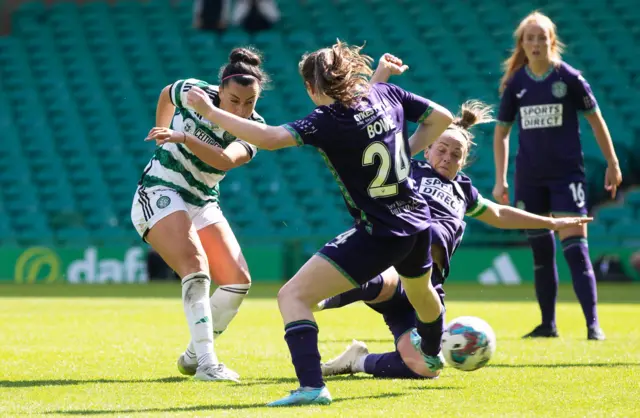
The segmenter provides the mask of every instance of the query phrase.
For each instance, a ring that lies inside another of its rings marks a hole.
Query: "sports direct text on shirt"
[[[520,108],[520,112],[522,127],[522,129],[533,129],[555,127],[562,126],[563,108],[563,104],[544,104],[542,105],[524,106]]]

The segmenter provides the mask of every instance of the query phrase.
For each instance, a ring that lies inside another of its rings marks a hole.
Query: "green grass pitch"
[[[326,381],[335,401],[330,407],[266,408],[263,404],[283,396],[297,384],[283,336],[283,328],[275,299],[276,285],[256,285],[229,330],[216,341],[217,354],[226,364],[241,374],[242,384],[197,382],[179,375],[174,362],[189,340],[177,284],[113,286],[0,286],[0,417],[29,414],[87,416],[301,416],[456,416],[560,416],[636,417],[640,392],[640,285],[600,285],[600,318],[609,340],[602,342],[588,342],[581,312],[570,286],[561,286],[557,317],[561,339],[524,341],[519,337],[538,323],[539,315],[532,287],[485,287],[452,283],[447,286],[448,318],[471,314],[489,321],[498,336],[497,352],[488,367],[468,374],[447,367],[439,380],[377,380],[364,375],[331,378]],[[365,341],[373,353],[392,350],[393,342],[380,316],[359,303],[343,309],[316,314],[320,329],[320,349],[324,360],[339,354],[355,338]]]

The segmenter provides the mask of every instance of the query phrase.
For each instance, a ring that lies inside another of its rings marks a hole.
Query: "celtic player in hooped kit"
[[[459,170],[464,167],[471,147],[473,136],[469,130],[473,125],[491,121],[490,108],[478,101],[469,101],[462,105],[460,113],[453,123],[425,152],[426,162],[413,160],[412,177],[420,194],[424,195],[431,211],[432,223],[431,230],[432,244],[430,249],[434,263],[432,282],[444,305],[444,283],[449,274],[452,257],[461,243],[465,228],[464,216],[469,216],[495,227],[505,229],[528,229],[539,228],[562,229],[590,222],[589,218],[580,217],[564,218],[553,218],[534,215],[518,209],[493,203],[483,198],[472,184],[470,179]],[[357,301],[365,301],[368,306],[381,314],[394,337],[396,351],[380,354],[370,354],[365,344],[355,340],[340,356],[323,364],[322,369],[324,376],[362,372],[381,378],[436,378],[440,372],[427,369],[414,348],[415,341],[420,338],[415,332],[416,321],[415,312],[408,300],[394,268],[386,271],[360,287],[323,301],[317,306],[316,311],[338,308]]]
[[[538,214],[586,214],[585,177],[578,118],[583,113],[593,130],[596,139],[608,164],[605,175],[605,187],[615,198],[616,190],[622,180],[621,173],[608,129],[589,85],[581,73],[561,60],[562,46],[556,35],[555,25],[548,17],[536,12],[526,17],[520,24],[515,33],[516,46],[512,55],[505,63],[505,72],[501,84],[502,97],[494,139],[496,179],[493,195],[498,202],[507,204],[509,200],[508,185],[506,179],[508,160],[508,142],[511,125],[517,118],[519,126],[519,148],[516,159],[515,182],[515,201],[517,206]],[[603,340],[605,336],[599,325],[596,307],[597,294],[595,277],[588,250],[586,224],[558,232],[571,273],[574,289],[582,307],[587,327],[587,338],[591,340]],[[558,285],[558,275],[556,266],[554,233],[546,228],[528,232],[528,238],[533,252],[536,295],[542,312],[542,323],[524,337],[557,337],[555,307]]]
[[[440,136],[452,121],[451,113],[436,104],[393,85],[382,83],[370,85],[368,78],[371,74],[370,58],[360,54],[360,49],[339,42],[331,47],[318,50],[303,57],[299,69],[309,96],[317,107],[306,118],[280,126],[267,126],[236,117],[213,106],[209,98],[202,90],[194,88],[188,94],[189,105],[206,118],[260,148],[275,149],[306,144],[316,147],[322,155],[340,187],[349,210],[356,223],[355,227],[327,244],[315,255],[283,286],[278,295],[278,302],[285,326],[285,336],[300,386],[284,398],[270,404],[276,406],[331,403],[331,396],[323,381],[318,346],[318,327],[313,316],[312,307],[322,300],[364,283],[392,266],[399,272],[409,299],[417,313],[416,330],[423,338],[417,348],[426,367],[434,371],[443,367],[438,355],[442,333],[442,304],[430,280],[432,263],[429,249],[431,242],[429,212],[424,197],[417,193],[409,176],[411,170],[409,144],[428,144]],[[403,126],[406,119],[420,124],[409,141],[403,137]],[[173,135],[170,141],[179,141],[179,135]]]
[[[186,106],[186,94],[194,85],[205,91],[214,105],[248,120],[265,123],[255,111],[255,105],[267,77],[260,67],[261,60],[255,51],[245,48],[236,48],[231,52],[228,63],[221,69],[219,87],[194,79],[179,80],[163,90],[158,101],[155,126],[149,134],[159,146],[144,171],[134,198],[131,215],[133,223],[141,237],[149,243],[182,279],[183,304],[191,336],[189,347],[178,359],[178,369],[182,374],[193,375],[200,380],[238,380],[238,375],[218,361],[214,348],[214,336],[224,331],[237,312],[250,287],[251,281],[247,265],[235,236],[220,209],[218,184],[229,170],[249,162],[255,156],[256,148],[203,118]],[[173,134],[181,138],[178,143],[168,143],[162,139]],[[213,295],[209,296],[211,279],[218,285]]]

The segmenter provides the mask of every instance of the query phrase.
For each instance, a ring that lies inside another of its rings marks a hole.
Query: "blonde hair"
[[[494,121],[492,114],[492,106],[488,105],[480,100],[468,100],[461,105],[459,112],[454,119],[452,123],[447,129],[447,131],[452,130],[461,134],[467,145],[467,151],[462,165],[465,166],[467,158],[472,148],[475,144],[473,141],[474,135],[470,130],[473,126]]]
[[[559,63],[561,59],[561,54],[564,49],[564,45],[559,39],[557,35],[556,27],[549,17],[537,11],[534,11],[523,19],[518,26],[514,33],[515,46],[510,57],[504,61],[502,65],[504,73],[501,79],[499,91],[502,93],[511,77],[528,62],[523,47],[523,40],[525,28],[531,23],[535,23],[547,31],[549,38],[551,50],[550,58],[553,63]]]
[[[356,102],[358,98],[367,94],[369,87],[369,78],[373,73],[371,68],[372,58],[359,52],[364,47],[350,46],[338,40],[331,48],[324,48],[303,56],[299,64],[299,71],[304,80],[310,84],[316,93],[322,93],[332,98],[346,106],[350,106]]]

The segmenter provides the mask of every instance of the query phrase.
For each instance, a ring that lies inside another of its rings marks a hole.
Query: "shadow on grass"
[[[298,381],[296,377],[265,377],[263,378],[249,379],[241,381],[241,385],[246,386],[262,385],[281,384],[288,384],[297,385]],[[344,381],[365,380],[370,380],[375,378],[372,376],[362,374],[364,375],[348,375],[332,376],[324,379],[328,382]]]
[[[635,363],[631,362],[627,363],[623,362],[614,362],[610,363],[569,363],[547,364],[488,364],[486,368],[588,368],[592,367],[603,368],[611,368],[634,367],[640,367],[640,363]]]
[[[82,380],[74,379],[63,379],[41,380],[0,380],[0,388],[22,388],[31,387],[54,386],[69,386],[87,384],[116,383],[174,383],[186,381],[190,379],[186,377],[176,377],[167,377],[155,379],[86,379]]]
[[[89,415],[106,415],[115,414],[113,415],[140,413],[146,414],[151,413],[199,412],[204,411],[227,410],[240,410],[266,407],[266,403],[229,404],[209,405],[201,405],[186,407],[135,409],[111,410],[61,410],[51,411],[46,414],[78,415],[82,416]],[[393,398],[405,396],[405,394],[395,392],[393,393],[384,393],[376,395],[364,396],[342,397],[334,398],[332,403],[367,400]]]
[[[193,380],[191,378],[174,376],[154,379],[103,379],[99,378],[95,379],[55,379],[47,380],[43,379],[29,380],[0,380],[0,388],[23,388],[53,386],[71,386],[87,384],[105,384],[154,383],[179,383]],[[241,380],[240,384],[229,382],[225,383],[241,386],[270,385],[279,384],[290,384],[295,385],[299,381],[294,377],[266,377],[260,378]],[[370,380],[376,379],[372,376],[363,374],[361,375],[351,375],[333,376],[326,379],[330,382],[343,381]]]
[[[267,377],[265,378],[249,379],[245,381],[242,381],[241,385],[246,386],[278,384],[289,384],[296,385],[298,382],[297,378],[293,377],[277,377],[271,378]],[[345,381],[348,382],[367,381],[372,380],[392,380],[390,379],[385,379],[377,378],[371,375],[362,373],[355,375],[342,375],[326,377],[323,379],[328,383]],[[443,387],[426,387],[426,389],[456,389],[451,387],[441,386]],[[421,381],[421,379],[409,379],[412,380]],[[431,379],[425,379],[426,381]]]

